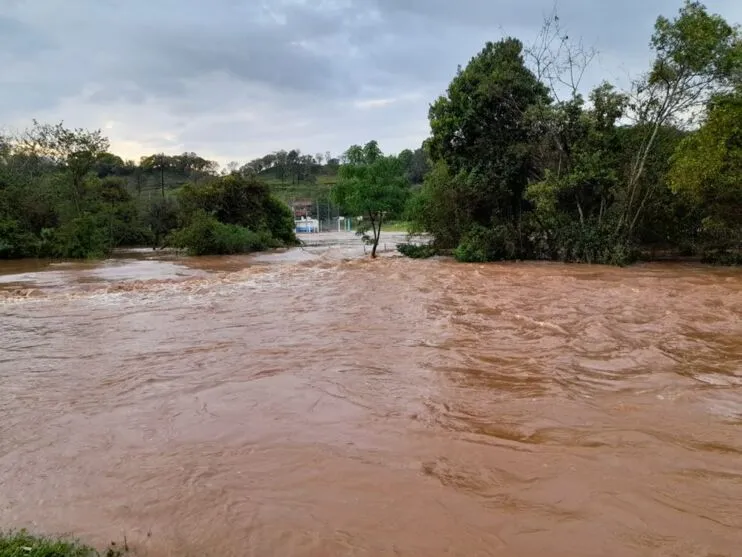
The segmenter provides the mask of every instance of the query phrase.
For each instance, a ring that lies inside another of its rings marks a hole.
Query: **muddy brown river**
[[[27,527],[39,532],[70,533],[99,546],[124,537],[138,554],[152,556],[679,556],[742,556],[742,271],[683,264],[645,264],[624,269],[539,263],[466,265],[443,259],[416,261],[390,256],[368,261],[351,239],[281,254],[195,259],[155,256],[145,251],[102,263],[0,263],[0,529]]]

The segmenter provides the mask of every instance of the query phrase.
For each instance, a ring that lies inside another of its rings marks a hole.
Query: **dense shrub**
[[[37,255],[40,247],[40,240],[34,235],[20,226],[17,221],[8,219],[0,219],[0,259],[6,259],[24,257],[32,257]]]
[[[596,264],[625,265],[636,260],[636,253],[634,249],[619,238],[615,236],[609,228],[602,228],[596,225],[574,223],[562,225],[552,248],[552,258],[565,262],[592,263]]]
[[[105,225],[98,216],[88,215],[71,220],[53,231],[42,234],[42,240],[41,255],[64,258],[76,258],[81,259],[102,257],[109,253],[111,247],[109,234],[107,234]]]
[[[266,213],[266,224],[268,229],[273,237],[285,245],[294,245],[298,243],[295,233],[295,225],[293,213],[289,207],[279,199],[270,194],[265,200],[263,205]]]
[[[281,243],[276,241],[267,230],[255,232],[239,225],[221,223],[212,216],[202,212],[195,214],[190,224],[172,234],[168,245],[187,250],[190,255],[214,255],[244,253],[263,250],[273,247],[278,247]]]
[[[397,250],[404,256],[416,259],[423,259],[436,256],[440,251],[433,246],[425,244],[420,245],[404,243],[397,246]]]
[[[517,250],[516,238],[508,226],[501,225],[491,228],[487,228],[480,225],[473,225],[465,235],[458,247],[453,251],[457,260],[463,262],[482,262],[512,259],[516,258]]]
[[[114,247],[126,247],[147,246],[152,245],[155,239],[153,232],[149,229],[136,222],[126,221],[118,219],[114,219],[112,223],[111,236]]]
[[[179,213],[179,207],[175,200],[168,198],[161,198],[153,201],[148,207],[143,220],[147,224],[149,232],[152,237],[151,241],[153,246],[157,247],[161,244],[161,240],[166,237],[173,231],[178,228],[180,214]]]
[[[280,245],[292,245],[296,243],[295,228],[292,212],[284,203],[271,195],[268,187],[254,177],[245,177],[235,174],[217,178],[202,186],[187,184],[178,196],[187,228],[175,234],[176,238],[187,236],[192,237],[187,243],[191,252],[201,254],[212,253],[234,253],[259,250]],[[199,225],[216,239],[211,243],[193,238],[187,230]],[[263,231],[258,235],[260,242],[252,240],[246,243],[253,246],[264,246],[244,248],[245,241],[249,239],[244,231]],[[208,226],[203,219],[203,214],[213,215],[212,220],[229,226],[232,228],[215,227],[212,221]],[[209,245],[221,251],[208,250]],[[208,249],[204,251],[196,247]]]
[[[702,262],[717,265],[722,265],[733,266],[742,265],[742,252],[729,250],[708,250],[703,253]]]

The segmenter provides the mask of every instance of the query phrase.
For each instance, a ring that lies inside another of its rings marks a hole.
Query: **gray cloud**
[[[0,15],[0,47],[6,58],[11,51],[19,52],[21,51],[31,55],[51,46],[49,42],[42,34],[37,32],[30,26],[16,19],[8,17],[4,17]]]
[[[545,15],[553,10],[553,0],[211,0],[85,0],[63,3],[52,0],[4,0],[0,5],[0,126],[22,126],[34,118],[105,129],[116,149],[131,157],[157,150],[194,150],[221,160],[245,160],[274,149],[299,147],[308,152],[344,149],[349,144],[375,138],[389,151],[417,145],[427,133],[427,105],[446,87],[458,64],[465,64],[487,41],[513,34],[528,43],[536,34]],[[644,70],[648,60],[647,45],[655,17],[660,13],[671,15],[679,8],[680,0],[597,2],[590,0],[559,0],[557,8],[567,30],[602,51],[585,81],[620,80]],[[709,0],[708,6],[733,21],[742,20],[742,7],[732,0]]]

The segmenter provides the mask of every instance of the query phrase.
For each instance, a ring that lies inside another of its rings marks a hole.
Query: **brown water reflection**
[[[6,292],[0,327],[0,525],[74,533],[101,545],[124,535],[144,555],[521,555],[525,556],[740,555],[742,534],[742,273],[683,265],[643,265],[627,269],[543,264],[461,265],[445,260],[346,260],[334,253],[276,254],[278,264],[252,259],[201,260],[200,265],[171,261],[132,280],[104,278],[102,284],[85,283],[89,268],[68,268],[30,298]]]

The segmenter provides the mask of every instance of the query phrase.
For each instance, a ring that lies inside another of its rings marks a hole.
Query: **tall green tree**
[[[739,251],[742,247],[742,88],[735,92],[718,96],[710,102],[707,118],[701,128],[683,140],[672,159],[672,166],[669,176],[671,187],[676,193],[688,197],[702,212],[702,231],[711,248],[724,251],[731,249]]]
[[[526,114],[531,106],[548,103],[547,89],[525,65],[522,43],[513,37],[494,43],[489,43],[464,69],[460,68],[447,90],[447,94],[439,98],[430,108],[429,117],[431,127],[430,152],[434,161],[444,161],[455,175],[462,171],[479,175],[478,187],[471,192],[476,196],[477,211],[473,215],[477,224],[489,226],[493,219],[519,219],[522,209],[522,198],[532,170],[532,161],[529,148],[530,130]]]
[[[455,248],[473,221],[472,216],[476,209],[476,197],[472,191],[476,186],[470,182],[471,175],[463,171],[454,175],[444,161],[438,161],[425,177],[422,188],[410,198],[406,209],[407,217],[410,221],[411,233],[432,233],[434,245],[438,248],[449,249]]]
[[[630,106],[637,125],[644,131],[644,136],[634,155],[626,180],[625,196],[622,200],[622,210],[617,223],[617,231],[631,238],[649,200],[656,194],[659,184],[645,179],[646,165],[654,150],[662,128],[671,125],[682,127],[692,123],[699,111],[713,95],[731,90],[742,77],[742,36],[739,29],[732,26],[720,15],[710,14],[705,6],[697,1],[686,0],[676,17],[672,20],[662,16],[657,19],[651,41],[655,56],[650,71],[635,83],[633,99]]]
[[[533,180],[527,188],[526,197],[534,205],[531,217],[532,230],[536,231],[530,256],[592,262],[612,259],[610,252],[616,241],[610,224],[615,221],[614,201],[616,189],[621,181],[620,165],[621,143],[617,122],[623,116],[627,98],[605,82],[591,93],[588,106],[578,94],[573,99],[542,107],[530,114],[534,119],[534,132],[533,145],[542,178]]]
[[[349,148],[344,155],[345,164],[340,165],[338,181],[331,193],[332,200],[348,214],[362,217],[373,233],[370,237],[364,234],[364,238],[372,247],[371,256],[375,258],[380,238],[382,225],[385,219],[402,212],[408,192],[408,182],[404,175],[404,170],[398,158],[394,156],[384,156],[376,142],[372,141],[361,147],[356,145]]]
[[[427,154],[422,147],[415,150],[406,149],[400,152],[398,156],[403,167],[407,178],[411,184],[422,184],[425,177],[431,169],[430,161]]]
[[[54,125],[40,123],[34,120],[33,126],[24,132],[19,139],[16,148],[25,156],[32,159],[41,159],[52,162],[62,170],[65,184],[69,187],[69,191],[74,202],[75,210],[78,217],[82,216],[87,189],[86,177],[94,168],[99,157],[109,149],[109,143],[100,130],[89,131],[80,128],[74,129],[65,128],[62,122]]]

